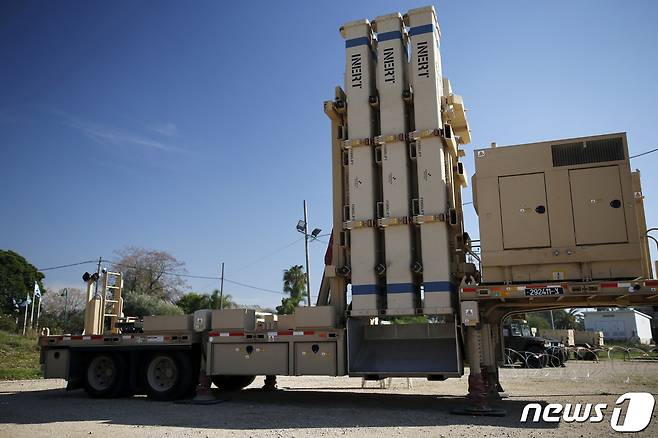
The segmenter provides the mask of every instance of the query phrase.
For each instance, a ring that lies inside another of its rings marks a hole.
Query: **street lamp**
[[[304,216],[303,220],[298,221],[296,226],[296,230],[304,235],[305,245],[305,253],[306,275],[307,301],[307,305],[311,307],[310,275],[309,268],[309,257],[308,246],[309,236],[314,240],[317,238],[321,231],[322,230],[318,228],[314,228],[310,235],[308,232],[308,220],[307,203],[305,199],[303,202]]]

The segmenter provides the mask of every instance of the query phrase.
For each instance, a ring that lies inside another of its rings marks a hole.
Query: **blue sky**
[[[337,30],[346,21],[424,6],[428,1],[377,1],[358,2],[78,1],[42,2],[5,1],[0,4],[0,161],[1,184],[0,247],[18,251],[40,268],[113,255],[114,251],[128,245],[165,250],[186,263],[190,274],[218,275],[220,261],[225,261],[227,279],[280,291],[282,270],[303,260],[303,245],[294,227],[302,212],[302,199],[308,199],[311,226],[331,230],[330,132],[321,104],[342,81],[344,44]],[[442,1],[435,4],[441,25],[444,73],[468,105],[473,141],[467,148],[467,167],[472,174],[472,150],[495,141],[502,145],[627,130],[632,154],[657,147],[658,3],[651,1]],[[642,171],[648,224],[658,226],[657,177],[658,153],[631,162]],[[240,303],[274,306],[281,298],[275,294],[227,284],[226,289]],[[91,265],[47,272],[47,287],[81,286],[80,274]],[[311,244],[313,293],[317,293],[325,248],[322,241]],[[218,286],[214,280],[191,280],[191,290],[208,291]],[[477,221],[470,206],[466,228],[477,236]]]

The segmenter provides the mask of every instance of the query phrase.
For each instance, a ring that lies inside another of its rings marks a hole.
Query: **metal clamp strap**
[[[425,129],[427,130],[413,131],[409,133],[409,138],[412,140],[417,140],[422,138],[431,137],[441,137],[442,133],[441,129]]]
[[[424,223],[437,222],[445,222],[447,216],[443,213],[441,213],[437,215],[418,215],[413,217],[413,223],[419,225]]]
[[[410,223],[410,218],[406,216],[402,216],[404,217],[396,217],[382,218],[378,219],[378,226],[384,228],[388,226],[395,225],[405,225]]]
[[[344,149],[355,148],[353,147],[369,146],[374,144],[374,143],[372,138],[365,138],[361,139],[353,139],[345,140],[342,142],[342,146]]]
[[[370,227],[374,227],[375,225],[375,221],[371,219],[367,219],[369,220],[359,220],[345,221],[343,224],[343,228],[348,230],[360,228]]]
[[[383,135],[377,136],[374,139],[375,144],[382,145],[388,143],[392,143],[402,141],[402,142],[406,141],[407,136],[403,133],[398,134]]]

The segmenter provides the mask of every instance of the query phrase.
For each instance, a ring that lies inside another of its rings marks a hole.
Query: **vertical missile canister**
[[[377,315],[381,306],[380,299],[380,288],[375,270],[377,259],[377,235],[375,207],[377,202],[377,179],[373,148],[373,139],[375,132],[373,109],[369,99],[375,95],[375,62],[373,51],[373,35],[369,20],[359,20],[345,24],[341,29],[341,34],[345,40],[346,50],[345,90],[347,106],[347,139],[343,141],[343,148],[347,154],[347,178],[349,205],[346,209],[350,216],[345,218],[344,229],[349,230],[351,253],[352,315]]]
[[[376,155],[381,157],[382,185],[382,202],[379,211],[378,225],[384,229],[384,241],[386,260],[386,275],[387,315],[404,315],[415,314],[415,310],[420,307],[420,296],[418,288],[414,284],[411,269],[413,262],[412,244],[413,232],[410,216],[411,193],[410,188],[410,162],[406,138],[408,129],[403,92],[408,86],[406,79],[407,62],[406,33],[402,17],[398,12],[378,17],[373,21],[373,26],[377,33],[377,77],[376,82],[379,100],[380,120],[380,135],[375,138],[375,143],[380,150]]]
[[[415,130],[409,134],[410,140],[415,142],[417,174],[418,198],[413,201],[413,221],[420,226],[425,314],[452,314],[454,310],[452,304],[452,291],[450,235],[447,224],[454,219],[448,206],[447,191],[448,178],[451,178],[452,170],[447,168],[448,154],[456,153],[456,148],[447,147],[441,112],[443,86],[439,48],[440,33],[434,8],[432,6],[410,10],[405,18],[409,27],[409,33],[411,48],[410,83],[413,90]]]

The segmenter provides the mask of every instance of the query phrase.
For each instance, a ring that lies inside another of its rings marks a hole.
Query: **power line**
[[[92,263],[96,263],[99,261],[97,260],[88,260],[90,261],[85,261],[69,264],[56,266],[52,267],[44,268],[37,269],[37,271],[45,271],[59,269],[75,266]]]
[[[629,157],[629,159],[635,158],[653,153],[658,151],[658,148],[656,148],[639,154],[634,155]]]
[[[244,287],[263,292],[274,293],[279,295],[283,295],[283,292],[252,285],[235,281],[224,277],[225,282]],[[179,277],[198,279],[215,280],[220,280],[222,277],[197,275],[178,273],[166,271],[162,271],[162,275],[167,275]],[[139,267],[133,266],[118,262],[114,262],[109,260],[103,260],[117,266],[121,266],[134,269],[139,269]]]
[[[263,288],[238,282],[236,281],[230,280],[225,277],[223,281],[236,285],[248,288],[253,289],[264,292],[273,293],[279,295],[284,295],[283,291],[278,291],[270,289]]]
[[[297,243],[302,241],[305,237],[300,237],[292,242],[281,247],[259,258],[254,260],[239,268],[232,272],[239,272],[261,261],[279,253],[284,250],[296,244]]]

